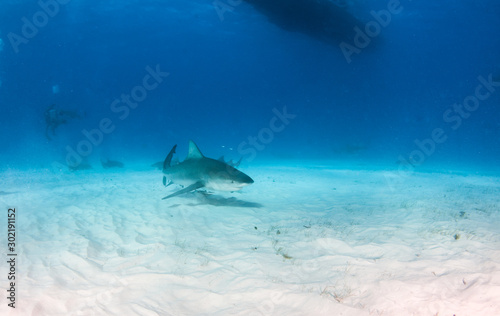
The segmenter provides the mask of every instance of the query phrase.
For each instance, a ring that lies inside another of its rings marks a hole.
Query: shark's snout
[[[236,170],[234,170],[238,173],[236,177],[233,182],[233,183],[237,182],[236,183],[243,187],[251,184],[254,183],[254,180],[250,177],[244,173]]]
[[[253,182],[254,184],[254,180],[248,176],[246,175],[244,176],[246,177],[245,180],[242,182],[248,185],[252,184]]]

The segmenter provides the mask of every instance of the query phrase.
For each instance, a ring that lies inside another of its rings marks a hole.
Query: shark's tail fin
[[[175,154],[176,149],[177,145],[174,145],[170,152],[169,153],[164,161],[163,166],[163,170],[164,170],[171,166],[171,162],[172,160],[173,154]]]

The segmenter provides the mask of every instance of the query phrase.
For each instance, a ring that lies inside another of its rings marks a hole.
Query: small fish
[[[0,191],[0,196],[4,195],[8,195],[18,193],[16,192],[12,192]]]

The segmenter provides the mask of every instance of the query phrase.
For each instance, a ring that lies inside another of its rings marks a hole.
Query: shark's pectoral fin
[[[202,181],[198,181],[178,191],[163,198],[164,199],[166,199],[183,194],[200,188],[204,187],[205,183]]]

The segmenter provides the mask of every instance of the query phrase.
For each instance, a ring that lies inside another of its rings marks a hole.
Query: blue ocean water
[[[146,166],[163,159],[172,145],[179,144],[179,153],[185,151],[189,139],[195,140],[206,155],[212,157],[244,158],[245,163],[327,161],[363,166],[444,171],[495,172],[499,170],[500,140],[500,2],[491,0],[436,1],[334,1],[329,3],[338,7],[334,19],[309,8],[306,1],[287,1],[302,7],[299,11],[288,10],[283,1],[268,1],[210,0],[118,1],[43,0],[38,1],[3,1],[0,5],[0,118],[1,168],[50,168],[87,162],[97,167],[101,158],[121,161],[127,164],[142,163]],[[75,116],[47,131],[47,110],[52,106]]]
[[[0,1],[0,203],[9,216],[3,225],[4,265],[2,285],[13,305],[0,304],[0,315],[149,315],[244,315],[367,315],[494,315],[498,313],[500,245],[499,221],[500,165],[500,1],[490,0],[433,1],[419,0],[4,0]],[[246,176],[217,161],[203,159],[190,142],[192,160],[176,165],[187,154],[189,140],[194,140],[206,157],[231,159]],[[167,156],[164,172],[155,169],[177,143],[176,157]],[[106,164],[124,168],[105,170]]]

